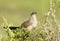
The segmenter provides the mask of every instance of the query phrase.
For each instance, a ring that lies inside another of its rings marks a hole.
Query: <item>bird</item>
[[[21,24],[21,29],[22,27],[26,28],[31,31],[33,27],[34,29],[37,25],[37,17],[36,19],[37,12],[32,12],[29,19],[25,21]]]

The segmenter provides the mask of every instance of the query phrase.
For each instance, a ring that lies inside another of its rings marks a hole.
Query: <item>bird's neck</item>
[[[32,15],[30,19],[33,21],[34,21],[38,20],[36,19],[36,15],[34,15],[36,14]]]

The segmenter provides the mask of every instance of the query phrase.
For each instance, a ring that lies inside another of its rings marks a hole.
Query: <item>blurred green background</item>
[[[36,11],[38,13],[37,16],[38,22],[43,15],[44,17],[45,12],[46,14],[50,6],[50,0],[0,0],[0,24],[4,22],[3,21],[2,17],[5,17],[7,20],[9,24],[13,24],[17,26],[19,25],[24,21],[28,19],[31,13],[31,12]],[[59,20],[60,20],[60,16],[59,12],[60,14],[60,9],[59,4],[60,6],[60,0],[53,0],[54,3],[56,1],[57,3],[56,7],[57,6],[56,10],[56,14],[54,14],[58,17],[55,17]]]
[[[7,22],[8,22],[8,26],[9,24],[14,24],[14,26],[18,26],[21,25],[22,22],[26,20],[29,19],[31,12],[36,11],[38,14],[37,14],[38,23],[42,17],[44,17],[45,14],[47,14],[47,13],[50,7],[50,0],[0,0],[0,25],[2,25],[2,23],[4,23],[3,17],[7,19]],[[56,18],[60,24],[60,14],[59,13],[60,13],[60,0],[53,0],[53,3],[56,2],[56,12],[55,15],[56,15]],[[6,39],[8,39],[8,37],[7,37],[8,35],[7,35],[7,32],[2,28],[3,26],[0,26],[0,33],[1,35],[0,35],[0,39],[2,35],[2,39],[3,39],[3,41],[6,41]],[[52,29],[53,28],[55,30],[55,28],[54,28],[55,26],[54,26],[55,24],[54,23],[52,27],[49,27],[49,30],[51,28]],[[42,29],[41,28],[43,28],[43,27],[40,27],[40,29],[38,27],[39,31],[42,31]],[[33,30],[36,31],[36,33],[40,33],[37,31],[36,30]],[[57,28],[56,31],[54,31],[58,33]],[[35,33],[34,32],[32,36],[34,36]],[[60,32],[59,32],[59,35],[58,36],[60,36]],[[60,28],[58,28],[59,30],[60,31]],[[47,27],[44,27],[44,28],[47,28]],[[32,39],[34,38],[32,37]],[[40,23],[39,26],[40,26]],[[52,32],[53,32],[53,29]],[[36,34],[39,35],[39,34]],[[37,38],[37,37],[34,37]],[[45,38],[47,38],[45,37]],[[44,24],[43,24],[44,25]],[[41,25],[42,26],[42,25]],[[60,27],[60,26],[59,26]],[[47,30],[48,31],[48,30]],[[9,32],[10,33],[10,32]],[[20,34],[19,34],[20,35]],[[55,34],[54,34],[55,35]],[[47,36],[47,35],[46,36]],[[56,35],[57,36],[57,35]],[[54,40],[55,40],[55,39]]]

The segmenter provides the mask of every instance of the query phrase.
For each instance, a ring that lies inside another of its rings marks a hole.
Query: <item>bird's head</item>
[[[32,15],[36,15],[38,13],[36,12],[32,12],[31,15],[32,17]]]

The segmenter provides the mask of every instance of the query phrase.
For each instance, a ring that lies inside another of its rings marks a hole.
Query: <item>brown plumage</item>
[[[29,20],[26,21],[21,24],[21,27],[25,27],[26,28],[30,25]]]

